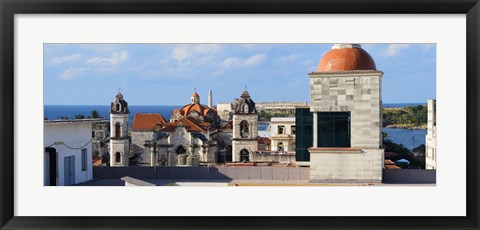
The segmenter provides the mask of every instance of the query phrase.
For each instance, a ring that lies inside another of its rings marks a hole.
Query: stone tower
[[[128,103],[124,100],[123,95],[119,92],[116,96],[114,101],[112,103],[111,101],[110,116],[110,166],[129,166],[129,148],[128,125],[128,118],[129,114]]]
[[[359,182],[380,183],[382,179],[384,152],[382,148],[382,114],[381,81],[383,73],[377,69],[373,58],[357,44],[336,44],[321,59],[316,72],[309,73],[311,103],[310,110],[313,114],[313,146],[309,148],[310,158],[310,180],[322,182],[326,181],[335,182]]]
[[[213,105],[212,101],[213,99],[212,90],[209,90],[208,99],[208,107],[210,108],[214,108],[212,107]]]
[[[232,149],[232,162],[248,162],[250,159],[253,152],[258,150],[258,115],[256,110],[254,101],[251,98],[249,94],[246,89],[242,94],[240,99],[235,99],[234,105],[233,124]]]

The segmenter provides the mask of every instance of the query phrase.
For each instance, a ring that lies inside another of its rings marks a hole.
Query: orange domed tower
[[[178,110],[175,110],[173,115],[171,121],[179,120],[183,117],[193,117],[200,121],[204,122],[208,122],[213,128],[218,128],[220,123],[219,117],[216,110],[200,103],[200,97],[195,90],[191,97],[191,103],[184,106]]]
[[[376,66],[373,59],[366,51],[362,49],[360,45],[356,44],[335,44],[329,52],[324,55],[319,64],[317,68],[317,72],[329,72],[346,71],[369,70],[376,70]]]
[[[325,54],[320,61],[316,71],[309,74],[311,103],[310,110],[313,114],[313,141],[312,146],[309,150],[310,156],[310,176],[313,181],[322,181],[339,182],[343,181],[380,183],[382,178],[383,160],[382,137],[382,115],[381,80],[384,72],[378,71],[374,61],[370,54],[357,44],[335,44],[330,51]]]

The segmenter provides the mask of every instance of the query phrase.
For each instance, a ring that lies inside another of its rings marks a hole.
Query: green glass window
[[[295,116],[296,118],[295,123],[296,121],[295,128],[296,132],[295,143],[296,161],[310,161],[310,156],[308,148],[312,147],[313,141],[313,131],[312,127],[313,121],[313,116],[309,108],[297,108]]]
[[[318,112],[318,147],[350,147],[350,112]]]

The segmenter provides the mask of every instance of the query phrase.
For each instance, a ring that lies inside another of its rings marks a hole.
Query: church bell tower
[[[253,152],[258,151],[258,115],[256,110],[254,101],[251,99],[250,95],[246,89],[242,94],[240,99],[235,99],[234,105],[233,124],[232,149],[232,158],[233,162],[249,162]]]
[[[124,100],[123,95],[119,92],[116,96],[114,101],[111,102],[110,115],[110,167],[121,166],[129,166],[129,148],[128,125],[128,120],[129,114],[128,103]]]

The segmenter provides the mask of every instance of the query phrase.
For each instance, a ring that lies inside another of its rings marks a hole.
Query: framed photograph
[[[2,19],[1,36],[1,128],[0,229],[105,228],[146,229],[167,228],[347,228],[356,229],[387,228],[478,229],[478,115],[479,1],[362,2],[354,1],[334,3],[322,1],[284,2],[152,1],[137,3],[132,1],[58,2],[44,1],[18,2],[0,1]]]

